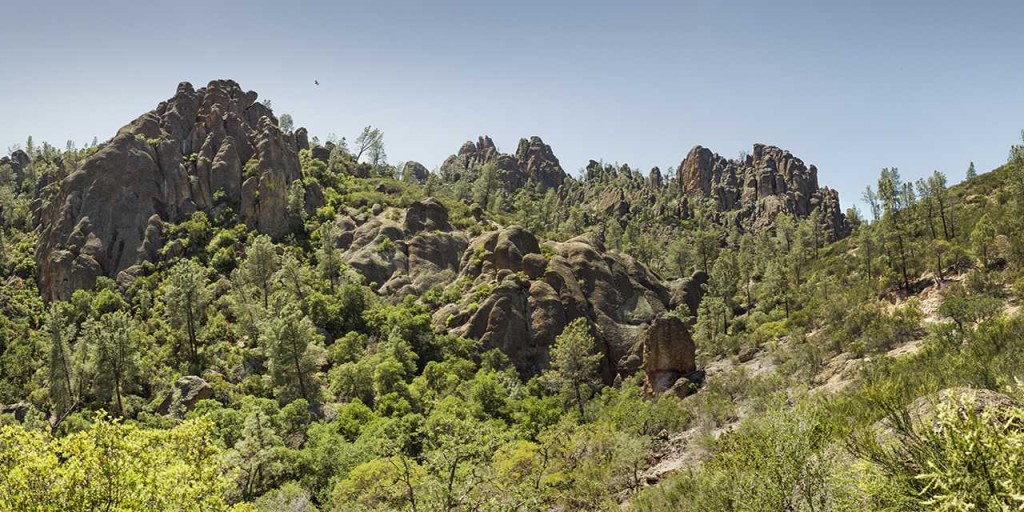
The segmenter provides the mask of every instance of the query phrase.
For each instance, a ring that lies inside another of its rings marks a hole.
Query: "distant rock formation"
[[[531,181],[537,184],[543,189],[557,189],[565,180],[567,176],[551,149],[538,137],[534,136],[527,139],[520,139],[515,156],[499,152],[490,137],[485,135],[478,138],[477,142],[468,141],[460,149],[458,153],[447,158],[440,168],[441,177],[448,181],[475,180],[479,173],[480,168],[487,164],[493,164],[497,168],[499,181],[507,191],[515,191]]]
[[[187,82],[180,83],[174,96],[127,125],[60,183],[55,196],[40,211],[41,231],[37,250],[38,282],[42,294],[49,299],[67,299],[75,289],[92,287],[99,276],[113,277],[125,269],[153,257],[154,247],[159,247],[159,221],[179,222],[197,210],[214,212],[223,207],[234,207],[248,225],[277,238],[289,232],[291,224],[286,207],[289,186],[301,177],[297,151],[306,142],[303,130],[299,137],[281,131],[269,107],[257,101],[257,93],[243,91],[235,81],[218,80],[197,91]],[[318,187],[305,191],[306,206],[309,211],[321,206]]]
[[[17,149],[8,156],[0,157],[0,166],[9,166],[13,175],[16,185],[19,189],[23,185],[25,177],[25,171],[31,162],[31,158],[24,150]]]
[[[848,235],[849,228],[844,215],[841,211],[837,191],[827,188],[819,188],[816,167],[807,165],[788,151],[769,145],[755,144],[752,152],[743,161],[726,159],[701,146],[695,146],[680,164],[677,177],[677,185],[688,198],[699,197],[712,199],[718,211],[737,211],[739,220],[752,230],[770,227],[779,213],[786,213],[805,219],[815,210],[819,211],[824,225],[833,240]]]

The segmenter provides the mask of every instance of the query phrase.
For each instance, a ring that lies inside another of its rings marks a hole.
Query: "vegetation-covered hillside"
[[[1024,286],[1024,146],[1013,147],[1008,165],[951,187],[942,173],[910,184],[889,168],[863,196],[871,211],[841,213],[836,192],[818,185],[817,170],[782,149],[760,144],[732,161],[697,146],[673,169],[645,173],[595,161],[573,177],[538,137],[521,140],[514,154],[503,154],[488,137],[469,142],[432,172],[418,162],[388,164],[383,133],[370,127],[353,139],[316,139],[230,80],[195,89],[188,84],[106,142],[61,149],[29,140],[0,164],[0,510],[975,510],[1008,510],[1024,506],[1024,319],[1018,313]]]

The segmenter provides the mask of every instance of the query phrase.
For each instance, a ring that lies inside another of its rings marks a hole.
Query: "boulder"
[[[482,234],[471,241],[463,254],[456,283],[470,283],[458,308],[433,318],[437,327],[455,334],[485,341],[485,346],[502,348],[523,375],[533,375],[546,368],[550,346],[568,323],[578,318],[587,318],[593,327],[598,347],[605,356],[601,369],[603,378],[607,383],[635,373],[641,366],[642,347],[638,342],[646,325],[668,310],[669,292],[654,274],[629,256],[607,251],[598,235],[588,234],[560,243],[549,243],[550,256],[542,255],[536,237],[519,226],[510,226]],[[483,300],[471,300],[486,291]]]
[[[667,314],[657,318],[644,333],[643,340],[645,387],[651,394],[660,394],[673,387],[680,378],[696,370],[695,357],[695,347],[689,327],[675,315]]]
[[[165,415],[172,411],[172,406],[180,407],[179,411],[184,412],[191,411],[195,406],[198,401],[211,398],[213,395],[213,389],[202,377],[192,375],[179,378],[174,384],[171,391],[158,408],[158,414]]]
[[[401,177],[403,181],[418,183],[425,183],[429,177],[429,171],[425,166],[418,162],[414,161],[406,161],[401,171]]]
[[[691,317],[696,318],[699,306],[704,293],[704,286],[709,281],[709,277],[706,272],[698,270],[689,278],[680,280],[673,285],[673,289],[670,304],[671,310],[685,305]]]
[[[438,201],[432,197],[412,203],[406,210],[403,224],[406,232],[414,234],[424,231],[451,231],[451,226],[448,222],[448,211],[446,207]]]

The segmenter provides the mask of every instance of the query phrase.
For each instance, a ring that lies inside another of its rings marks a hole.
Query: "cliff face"
[[[75,289],[93,286],[99,276],[113,277],[131,266],[153,258],[160,246],[163,221],[179,222],[198,209],[214,213],[220,208],[233,207],[250,226],[277,238],[287,233],[291,224],[286,209],[288,187],[301,176],[295,136],[281,132],[270,109],[258,101],[256,92],[244,92],[236,82],[220,79],[196,91],[190,83],[180,83],[174,96],[119,130],[116,136],[60,183],[54,197],[40,210],[41,233],[37,252],[39,290],[49,299],[67,299]],[[317,190],[306,190],[307,207],[316,208]]]
[[[752,152],[743,160],[728,160],[701,146],[695,146],[680,164],[676,184],[687,198],[709,198],[719,211],[737,211],[740,222],[753,229],[770,227],[779,213],[788,213],[803,219],[817,210],[833,239],[848,235],[849,229],[839,204],[838,193],[832,189],[819,187],[816,166],[807,164],[787,151],[774,146],[755,144]]]

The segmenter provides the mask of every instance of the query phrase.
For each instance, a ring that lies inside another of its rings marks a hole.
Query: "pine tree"
[[[273,428],[273,421],[261,408],[255,407],[252,412],[245,420],[241,437],[235,446],[232,458],[235,464],[240,470],[239,479],[243,498],[249,500],[263,492],[271,478],[280,471],[281,464],[277,459],[276,449],[284,445]]]
[[[973,179],[977,177],[977,172],[974,165],[973,161],[971,161],[968,168],[966,172],[966,179],[969,180]]]
[[[52,424],[54,428],[72,411],[78,406],[79,398],[78,374],[75,361],[70,348],[70,341],[74,336],[74,327],[66,310],[57,303],[50,306],[46,320],[46,328],[50,341],[48,378],[49,384],[48,391],[54,415]]]
[[[124,389],[138,371],[138,345],[136,341],[135,322],[128,314],[122,311],[116,311],[104,315],[98,320],[89,321],[85,327],[86,336],[91,352],[91,365],[95,371],[99,384],[113,396],[115,406],[119,415],[123,415],[125,411],[123,401]]]
[[[302,398],[311,403],[315,403],[318,398],[318,385],[314,378],[317,367],[316,359],[322,350],[322,338],[310,320],[306,317],[294,305],[289,305],[280,313],[266,320],[262,326],[264,350],[269,362],[269,368],[279,401],[286,403],[297,398]]]
[[[169,270],[165,294],[166,314],[172,325],[179,325],[184,329],[188,342],[189,358],[194,372],[198,373],[200,365],[198,331],[205,324],[207,307],[211,299],[211,295],[207,287],[206,268],[190,259],[179,262]]]
[[[342,266],[341,258],[341,254],[337,247],[338,241],[340,234],[339,229],[334,222],[328,221],[321,225],[318,231],[320,240],[316,253],[318,269],[323,277],[329,281],[331,292],[335,291]]]
[[[274,277],[279,268],[280,260],[275,247],[268,235],[258,235],[251,243],[247,251],[246,256],[232,277],[239,279],[242,285],[254,289],[264,309],[268,309],[271,295],[274,290],[275,281]]]

